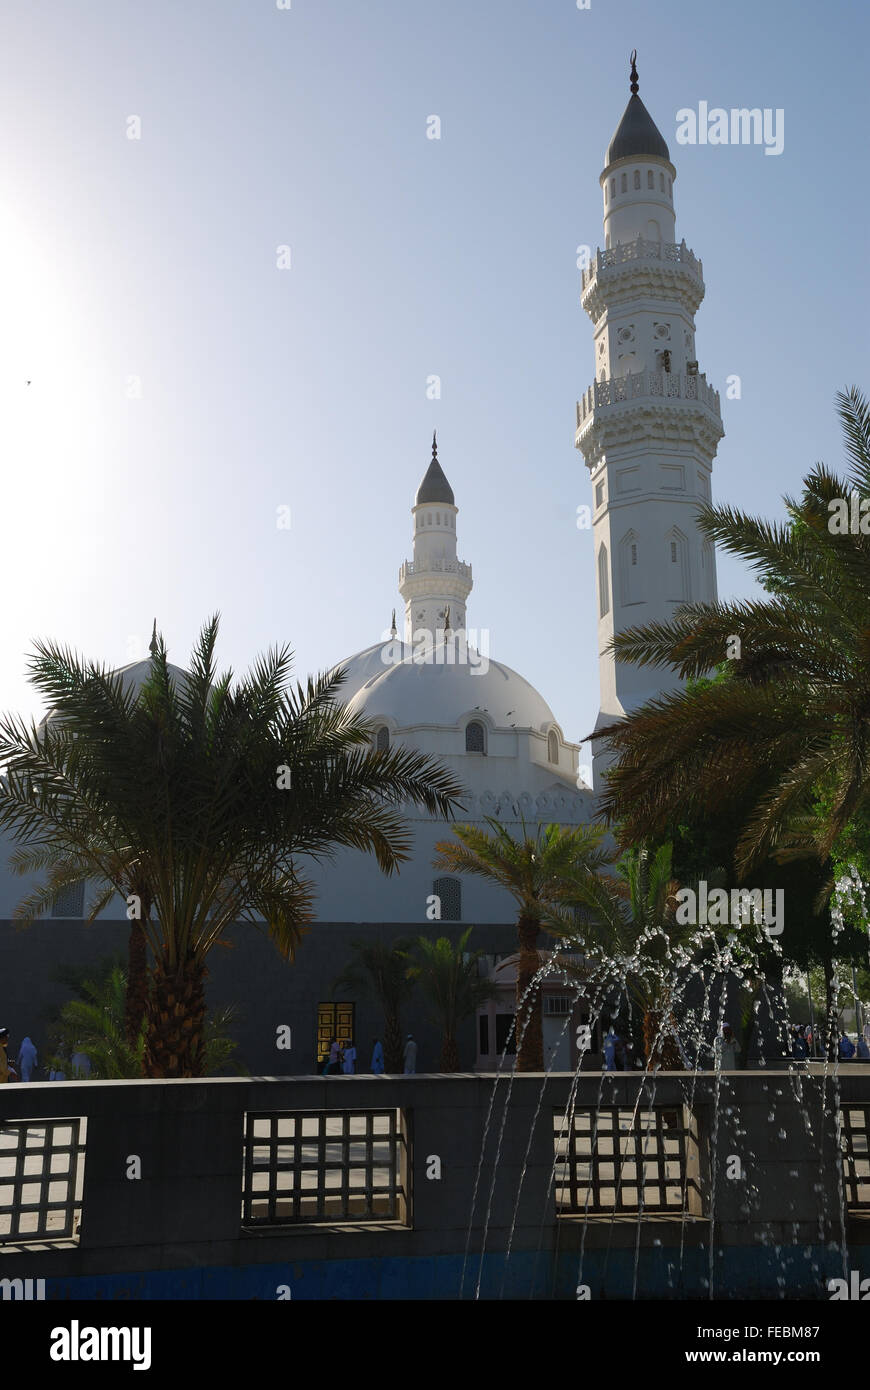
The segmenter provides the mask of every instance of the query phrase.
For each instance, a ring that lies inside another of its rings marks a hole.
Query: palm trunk
[[[396,1014],[385,1014],[384,1049],[385,1071],[391,1075],[403,1072],[403,1047],[400,1020]]]
[[[459,1071],[459,1056],[457,1043],[455,1037],[449,1034],[443,1034],[440,1058],[440,1071],[448,1073],[454,1073]]]
[[[140,1035],[147,1007],[148,995],[148,977],[147,946],[144,932],[140,921],[132,920],[128,941],[128,962],[125,1007],[125,1036],[127,1044],[131,1047],[135,1047]]]
[[[543,1072],[543,1040],[540,983],[529,988],[540,968],[540,962],[537,950],[539,924],[537,920],[520,915],[518,923],[519,954],[516,989],[517,1072]]]
[[[656,1010],[647,1010],[644,1015],[643,1026],[643,1036],[644,1052],[647,1062],[648,1069],[659,1068],[666,1071],[677,1071],[685,1068],[674,1038],[670,1032],[661,1035],[663,1016],[661,1012]]]
[[[145,1050],[144,1067],[146,1078],[169,1079],[203,1076],[204,1063],[205,984],[206,968],[204,962],[192,955],[172,969],[163,955],[154,964],[151,992],[148,1003],[148,1026]]]

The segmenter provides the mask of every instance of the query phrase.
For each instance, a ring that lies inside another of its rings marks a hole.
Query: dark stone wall
[[[863,1269],[868,1260],[841,1200],[836,1127],[838,1106],[870,1106],[870,1066],[859,1065],[832,1079],[820,1065],[807,1070],[703,1074],[579,1076],[576,1107],[692,1107],[700,1138],[702,1209],[685,1223],[678,1214],[557,1219],[553,1188],[553,1117],[572,1105],[572,1076],[427,1076],[64,1083],[0,1087],[0,1121],[82,1115],[88,1118],[81,1239],[76,1247],[0,1250],[3,1277],[46,1278],[52,1297],[276,1297],[276,1283],[292,1285],[294,1297],[460,1297],[472,1297],[480,1274],[482,1296],[574,1297],[578,1279],[594,1298],[707,1297],[725,1298],[827,1298],[826,1280],[841,1274],[844,1256]],[[243,1230],[241,1218],[244,1113],[328,1109],[402,1108],[408,1132],[410,1224],[298,1226]],[[141,1158],[141,1179],[127,1179],[129,1155]],[[426,1177],[432,1155],[441,1158],[440,1179]]]
[[[230,1031],[239,1043],[238,1058],[253,1075],[307,1075],[315,1070],[317,1003],[334,999],[333,982],[350,958],[353,940],[379,936],[388,943],[421,935],[459,937],[468,923],[373,924],[369,923],[316,923],[306,935],[292,965],[282,959],[262,928],[252,924],[236,927],[227,946],[215,946],[209,957],[208,1000],[209,1006],[237,1005],[239,1014]],[[83,923],[48,920],[22,930],[7,922],[0,924],[0,1026],[9,1027],[15,1053],[23,1036],[30,1034],[40,1051],[45,1045],[48,1013],[70,997],[68,989],[50,978],[61,964],[93,966],[108,955],[126,957],[128,922]],[[405,1032],[413,1032],[418,1042],[418,1071],[434,1070],[439,1065],[440,1033],[427,1017],[422,996],[413,995],[403,1022]],[[383,1034],[382,1016],[374,999],[356,997],[357,1067],[369,1069],[372,1037]],[[469,946],[493,954],[510,954],[516,947],[515,925],[482,925],[473,928]],[[459,1042],[461,1066],[471,1069],[476,1058],[475,1022],[469,1019],[461,1030]],[[277,1028],[287,1024],[293,1032],[290,1052],[276,1049]]]

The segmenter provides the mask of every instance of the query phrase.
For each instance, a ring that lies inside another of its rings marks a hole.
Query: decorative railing
[[[582,290],[586,289],[602,270],[609,270],[626,263],[640,261],[657,261],[661,263],[678,264],[691,270],[699,281],[703,280],[702,263],[686,245],[684,239],[680,244],[663,242],[639,237],[635,240],[603,251],[599,249],[590,267],[582,272]]]
[[[704,374],[672,373],[659,369],[593,383],[577,403],[577,429],[581,428],[596,408],[607,407],[643,398],[668,398],[699,402],[705,405],[716,415],[720,414],[719,393],[707,383]]]
[[[470,565],[463,562],[442,559],[438,558],[425,563],[416,563],[412,561],[405,561],[400,568],[399,581],[401,583],[407,577],[417,574],[442,573],[456,574],[466,579],[470,580],[472,576],[472,569]]]

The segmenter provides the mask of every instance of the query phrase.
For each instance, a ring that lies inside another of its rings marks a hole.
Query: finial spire
[[[395,638],[397,636],[396,617],[396,611],[393,607],[392,614],[391,633],[391,637]]]
[[[432,453],[433,459],[437,459],[437,434],[435,430],[433,430],[433,438]]]
[[[149,650],[152,656],[156,656],[158,649],[158,643],[156,627],[156,618],[155,616],[153,627],[151,640],[149,646]]]
[[[638,74],[636,64],[636,49],[633,49],[631,55],[630,91],[632,95],[638,95]]]

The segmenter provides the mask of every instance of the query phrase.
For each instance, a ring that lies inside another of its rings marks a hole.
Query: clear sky
[[[842,0],[594,1],[401,0],[186,0],[6,0],[0,11],[0,454],[3,470],[0,708],[37,712],[24,658],[36,636],[52,636],[112,665],[145,655],[154,615],[181,665],[205,616],[221,610],[223,662],[241,670],[263,648],[289,640],[302,677],[380,639],[398,599],[397,566],[411,555],[410,508],[438,427],[440,459],[457,496],[460,556],[475,567],[467,624],[489,630],[491,655],[515,667],[547,697],[569,739],[590,732],[598,702],[591,532],[576,529],[576,508],[591,499],[582,457],[573,448],[575,400],[593,378],[592,326],[580,308],[576,246],[602,244],[599,177],[605,149],[628,98],[628,52],[637,47],[641,93],[676,161],[677,233],[703,258],[707,295],[696,320],[699,367],[722,392],[725,433],[714,467],[714,497],[770,516],[816,459],[840,460],[833,393],[853,381],[868,388],[867,7]],[[771,158],[758,146],[678,146],[676,112],[703,102],[784,110],[784,153]],[[746,574],[720,556],[720,594],[749,593]],[[724,400],[725,376],[741,376],[742,400]],[[427,377],[441,376],[441,400],[427,400]],[[428,116],[440,116],[442,139],[426,139]],[[290,246],[290,270],[276,267],[280,245]],[[277,527],[278,508],[290,507],[291,528]]]

